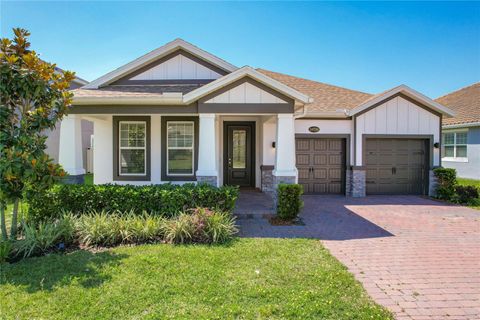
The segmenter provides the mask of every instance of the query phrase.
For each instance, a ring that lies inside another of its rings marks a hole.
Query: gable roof
[[[445,95],[436,99],[436,101],[448,107],[456,112],[456,115],[452,118],[447,118],[442,121],[443,126],[452,126],[459,127],[470,124],[476,124],[480,125],[480,81],[471,85]]]
[[[405,85],[401,85],[385,91],[376,95],[372,96],[356,107],[349,111],[349,115],[352,116],[365,110],[380,103],[389,99],[389,98],[401,93],[410,98],[423,104],[427,107],[437,112],[450,117],[454,116],[454,112],[446,107],[422,94]]]
[[[313,98],[313,102],[307,105],[307,111],[309,114],[322,113],[332,113],[339,112],[345,114],[344,110],[349,110],[357,106],[368,98],[372,96],[371,94],[344,88],[332,85],[310,80],[263,69],[256,69],[260,72],[272,78]]]
[[[211,93],[244,77],[249,77],[293,99],[305,104],[313,101],[313,99],[306,94],[297,90],[258,71],[249,66],[245,66],[231,73],[220,78],[184,95],[184,103],[188,104],[205,96],[210,93]]]
[[[205,51],[182,39],[176,39],[168,43],[112,71],[86,85],[85,88],[90,89],[95,89],[107,85],[124,76],[139,69],[144,66],[165,56],[177,50],[182,49],[220,68],[228,72],[232,72],[238,69],[237,67]]]

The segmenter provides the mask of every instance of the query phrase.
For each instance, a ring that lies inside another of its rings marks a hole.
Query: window
[[[193,121],[167,121],[167,175],[172,176],[178,175],[183,176],[194,176],[194,135],[195,125]]]
[[[445,132],[442,136],[443,140],[442,145],[443,143],[443,158],[450,159],[467,159],[467,137],[468,131],[460,131],[458,132]]]
[[[113,144],[114,149],[113,166],[113,180],[118,181],[150,181],[150,117],[146,116],[113,116],[114,139]]]
[[[119,121],[119,175],[146,175],[146,123],[143,121]]]

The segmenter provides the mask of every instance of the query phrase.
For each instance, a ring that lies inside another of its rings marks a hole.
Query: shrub
[[[46,222],[41,222],[38,224],[26,223],[22,223],[22,238],[14,243],[14,250],[16,254],[24,257],[28,257],[39,254],[43,254],[52,249],[58,244],[63,242],[70,243],[74,237],[74,227],[71,219],[67,218],[61,218],[52,223]]]
[[[171,217],[192,208],[203,207],[226,212],[232,212],[238,195],[237,187],[225,186],[218,188],[205,184],[186,184],[182,185],[162,184],[163,185],[139,186],[127,185],[123,186],[115,185],[57,185],[44,192],[33,195],[28,199],[29,205],[27,220],[36,222],[51,220],[60,216],[63,209],[76,215],[94,211],[117,212],[140,214],[146,212],[165,217]]]
[[[433,170],[435,177],[436,175],[438,186],[437,184],[436,192],[437,198],[447,200],[451,200],[455,194],[456,176],[456,170],[449,168],[437,168]]]
[[[454,201],[458,203],[465,204],[471,204],[475,202],[479,197],[479,190],[474,186],[467,185],[463,186],[464,185],[458,185],[456,186],[455,187],[455,195],[453,198]]]
[[[277,214],[279,218],[286,220],[291,220],[295,219],[298,215],[300,211],[303,206],[303,202],[300,197],[303,193],[303,186],[296,184],[279,184],[277,191]]]
[[[172,243],[223,243],[229,241],[238,231],[235,225],[235,221],[231,214],[227,213],[209,210],[205,208],[198,208],[189,213],[183,213],[177,217],[170,220],[165,224],[165,241]]]
[[[10,255],[12,250],[12,242],[11,242],[7,240],[0,240],[0,264],[6,262]]]
[[[111,213],[104,211],[88,213],[75,218],[76,222],[76,234],[80,244],[88,246],[112,246],[120,244],[127,244],[152,242],[162,238],[163,232],[164,219],[158,216],[148,214],[144,212],[140,215],[133,214],[132,212],[128,213],[115,212]]]

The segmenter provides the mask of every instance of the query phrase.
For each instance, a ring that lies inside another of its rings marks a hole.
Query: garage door
[[[298,183],[302,185],[306,194],[339,194],[344,193],[345,165],[345,139],[308,138],[296,138],[296,164],[298,171]]]
[[[366,190],[367,194],[426,194],[428,177],[427,178],[428,170],[426,170],[428,163],[427,140],[421,139],[366,139],[365,163],[366,167]]]

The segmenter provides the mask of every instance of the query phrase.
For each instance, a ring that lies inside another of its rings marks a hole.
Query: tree
[[[51,186],[57,177],[66,175],[60,165],[54,164],[52,159],[45,153],[46,130],[51,130],[65,116],[72,101],[72,95],[68,90],[69,84],[74,78],[74,73],[68,71],[56,72],[55,65],[41,60],[35,51],[29,50],[30,44],[27,39],[31,35],[26,29],[14,28],[14,39],[2,38],[0,45],[0,216],[0,220],[2,235],[6,240],[5,209],[7,203],[13,203],[13,210],[10,237],[14,241],[17,236],[17,230],[19,202],[30,192],[39,192]]]

